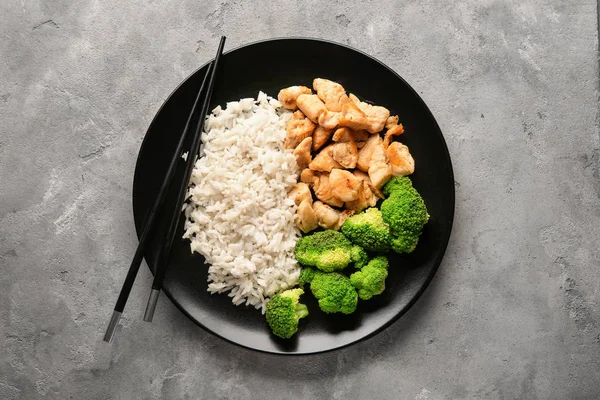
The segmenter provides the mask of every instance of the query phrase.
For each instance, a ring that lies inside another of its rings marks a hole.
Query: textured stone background
[[[12,0],[0,2],[0,399],[314,399],[600,399],[600,249],[597,2],[545,0],[422,1],[278,2],[265,6],[260,1],[86,0]],[[378,57],[406,78],[430,106],[446,136],[454,162],[457,194],[456,224],[447,255],[431,286],[407,315],[377,337],[342,351],[313,357],[285,358],[259,354],[232,346],[198,328],[162,298],[153,325],[140,321],[151,275],[143,268],[113,344],[102,343],[102,335],[136,243],[130,203],[134,162],[145,131],[163,100],[182,79],[213,55],[220,34],[228,35],[227,49],[261,38],[297,35],[320,37],[347,43]]]

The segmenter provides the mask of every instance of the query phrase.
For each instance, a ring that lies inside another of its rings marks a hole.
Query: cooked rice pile
[[[208,290],[212,293],[220,293],[228,291],[233,303],[251,305],[264,310],[268,297],[297,283],[300,271],[293,252],[300,233],[294,223],[296,207],[286,193],[296,184],[299,171],[292,150],[284,150],[285,128],[291,114],[281,108],[279,102],[260,92],[256,100],[249,98],[227,104],[226,110],[216,107],[205,123],[199,158],[196,162],[190,183],[188,204],[185,208],[186,221],[184,238],[191,239],[191,250],[200,253],[210,265],[208,272]]]

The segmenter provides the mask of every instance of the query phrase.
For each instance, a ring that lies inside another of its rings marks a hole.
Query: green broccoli
[[[369,257],[366,251],[362,247],[358,246],[353,246],[352,248],[351,255],[351,259],[354,264],[355,268],[360,269],[364,267],[367,263]]]
[[[385,280],[388,275],[388,259],[384,256],[380,256],[373,259],[364,267],[359,271],[354,273],[349,277],[352,284],[356,289],[361,300],[368,300],[373,296],[381,294],[385,288]]]
[[[317,299],[321,310],[327,313],[335,313],[340,312],[346,314],[350,314],[354,312],[356,308],[358,300],[358,295],[349,278],[339,273],[334,272],[326,273],[308,268],[302,270],[301,279],[304,283],[310,283],[310,290]]]
[[[299,278],[299,285],[303,288],[306,284],[310,284],[315,276],[316,270],[315,270],[311,268],[303,268],[301,271]]]
[[[387,197],[389,197],[391,193],[400,190],[405,190],[408,188],[412,188],[412,182],[409,177],[404,176],[392,177],[387,183],[386,183],[382,189],[383,194]]]
[[[388,198],[381,205],[381,212],[383,220],[390,228],[393,238],[391,248],[398,253],[408,253],[413,251],[416,246],[423,227],[427,222],[429,218],[425,204],[419,193],[406,180],[410,181],[407,177],[395,178],[386,184],[383,191],[390,193]]]
[[[351,217],[346,220],[341,229],[342,233],[355,244],[360,246],[366,250],[371,251],[381,252],[389,250],[392,244],[392,237],[389,226],[384,221],[380,211],[376,208],[370,208],[365,211]]]
[[[282,338],[289,338],[294,335],[298,329],[298,325],[299,319],[306,317],[308,314],[307,306],[299,302],[299,297],[305,292],[301,289],[291,289],[275,295],[271,298],[266,307],[266,320],[274,334]]]
[[[366,256],[363,249],[357,249],[341,232],[330,230],[325,230],[302,238],[296,243],[295,254],[297,261],[304,266],[313,266],[325,272],[331,272],[343,269],[351,262],[364,265]]]

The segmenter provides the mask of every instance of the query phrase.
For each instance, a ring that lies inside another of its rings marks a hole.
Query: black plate
[[[349,345],[381,331],[408,310],[426,288],[442,260],[450,235],[454,211],[454,184],[451,160],[442,134],[433,116],[421,98],[402,78],[384,64],[361,52],[343,45],[314,39],[292,38],[263,41],[244,46],[228,52],[223,56],[211,108],[246,97],[256,97],[259,89],[274,97],[282,87],[301,84],[311,87],[313,78],[320,77],[336,81],[363,99],[388,108],[394,114],[398,114],[406,132],[400,139],[410,148],[416,162],[416,172],[412,176],[413,184],[423,196],[431,216],[415,252],[407,256],[390,255],[390,272],[385,293],[361,304],[353,315],[328,315],[321,312],[311,295],[304,295],[311,315],[302,321],[299,331],[292,340],[280,340],[272,335],[260,312],[253,308],[235,307],[227,295],[210,295],[207,291],[207,269],[202,256],[190,254],[189,242],[182,240],[175,241],[163,290],[180,310],[200,326],[230,342],[249,348],[270,353],[301,354],[323,352]],[[137,160],[133,189],[133,204],[136,229],[139,237],[147,211],[155,197],[207,66],[204,65],[184,81],[171,95],[159,111],[148,129]],[[158,244],[162,238],[158,235],[146,259],[150,267],[154,269]],[[174,195],[167,199],[167,207],[173,207]],[[177,171],[180,178],[183,173],[183,161]],[[164,223],[160,223],[159,232],[164,232]]]

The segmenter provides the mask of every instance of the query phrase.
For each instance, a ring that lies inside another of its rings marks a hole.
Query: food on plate
[[[295,111],[287,123],[284,147],[287,149],[294,149],[305,139],[311,136],[315,128],[315,124],[300,111]]]
[[[341,232],[352,242],[368,251],[379,252],[384,252],[390,250],[393,239],[388,225],[384,221],[380,210],[376,208],[369,208],[359,214],[353,216],[347,219],[342,227]]]
[[[272,331],[275,335],[286,339],[292,337],[298,329],[299,320],[305,317],[309,314],[306,305],[299,302],[299,297],[305,292],[298,288],[284,291],[273,296],[267,305],[266,310],[266,320]]]
[[[408,147],[398,142],[394,142],[387,148],[386,152],[391,168],[392,176],[405,176],[414,173],[415,164],[413,158],[408,149]]]
[[[392,249],[399,253],[408,253],[413,251],[416,246],[423,227],[429,221],[429,215],[427,211],[425,203],[419,193],[413,187],[409,178],[405,177],[395,177],[390,183],[390,188],[384,188],[384,193],[389,193],[389,197],[381,203],[381,212],[383,220],[388,225],[393,236]]]
[[[296,161],[299,168],[303,169],[307,167],[312,160],[311,151],[312,141],[312,137],[307,137],[302,140],[298,146],[294,149],[293,153],[296,158]]]
[[[355,201],[358,197],[358,193],[362,186],[362,181],[349,171],[340,169],[332,169],[332,170],[329,176],[329,182],[332,188],[332,195],[336,198],[343,202]]]
[[[313,295],[318,301],[320,309],[326,313],[338,313],[349,314],[353,313],[356,309],[358,301],[358,295],[356,290],[352,284],[350,278],[340,273],[334,272],[326,273],[321,271],[309,269],[303,269],[300,282],[304,285],[308,285]]]
[[[326,230],[302,237],[297,243],[295,250],[295,256],[299,263],[305,266],[310,266],[315,267],[325,272],[331,272],[341,270],[353,262],[363,263],[366,253],[359,247],[352,244],[342,233],[332,230]]]
[[[281,105],[285,108],[291,110],[297,109],[297,99],[300,95],[305,94],[311,94],[311,89],[305,86],[292,86],[281,90],[278,95],[278,99]]]
[[[331,137],[333,133],[333,129],[328,129],[320,125],[318,125],[313,132],[313,137],[312,151],[316,152],[318,150],[324,146],[327,143]]]
[[[190,250],[204,256],[208,265],[208,290],[212,293],[228,293],[235,305],[250,305],[263,310],[271,296],[297,284],[300,269],[294,255],[295,245],[301,235],[294,222],[297,207],[288,194],[297,183],[298,170],[293,153],[283,147],[287,123],[292,114],[281,110],[278,102],[260,92],[256,100],[250,98],[228,103],[226,108],[216,107],[206,120],[199,157],[195,164],[188,189],[188,199],[184,209],[186,218],[184,237],[190,240]]]
[[[342,167],[348,169],[355,169],[358,157],[358,149],[350,129],[346,128],[338,128],[331,139],[335,142],[332,146],[332,158]]]
[[[312,185],[314,191],[315,197],[316,197],[323,202],[336,207],[342,207],[344,203],[337,197],[333,193],[333,188],[330,182],[330,174],[325,172],[320,172],[318,176],[318,180],[314,181]]]
[[[329,172],[334,168],[343,168],[333,157],[334,144],[331,144],[324,148],[317,154],[309,165],[310,170]]]
[[[384,256],[378,256],[371,260],[368,264],[358,271],[350,275],[350,281],[355,288],[361,300],[370,300],[373,296],[381,294],[385,289],[385,281],[388,275],[388,259]]]
[[[344,223],[349,216],[352,215],[352,211],[346,210],[341,211],[333,208],[328,205],[323,203],[319,201],[313,202],[313,208],[317,219],[318,225],[323,228],[337,231],[341,228]]]
[[[319,117],[322,113],[326,111],[325,104],[321,101],[317,95],[307,94],[303,94],[298,97],[296,102],[298,107],[312,122],[317,123]]]
[[[193,171],[188,190],[189,197],[184,209],[186,218],[184,237],[190,240],[191,251],[203,254],[208,264],[208,290],[212,293],[228,293],[235,305],[251,305],[262,310],[274,335],[288,339],[298,331],[299,320],[308,315],[308,308],[298,300],[305,291],[295,286],[308,287],[324,312],[350,314],[355,311],[359,300],[366,301],[384,292],[388,272],[388,261],[384,252],[408,253],[415,249],[423,228],[429,218],[425,204],[407,176],[415,172],[415,161],[406,145],[398,140],[405,132],[397,114],[392,116],[387,108],[361,100],[338,83],[327,79],[315,78],[311,87],[291,86],[280,90],[277,100],[261,92],[256,99],[245,99],[215,108],[206,120],[200,154]]]
[[[294,221],[296,225],[302,232],[307,233],[317,228],[319,224],[319,222],[317,214],[312,203],[312,201],[304,200],[298,206],[297,212]]]

